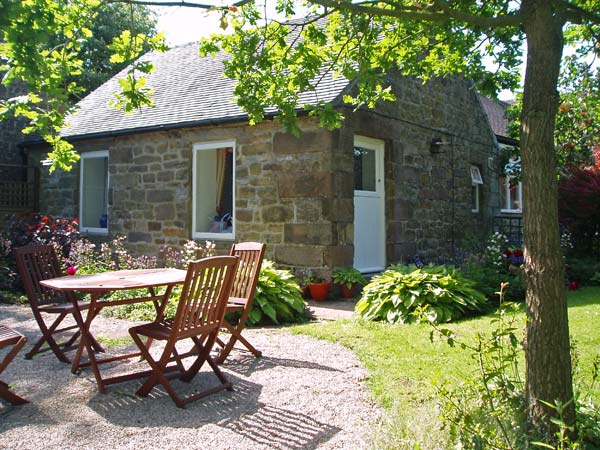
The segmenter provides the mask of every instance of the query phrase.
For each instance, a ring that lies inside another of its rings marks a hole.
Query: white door
[[[385,269],[385,224],[384,201],[384,141],[358,136],[354,137],[354,179],[355,183],[354,198],[354,267],[364,273],[377,272]]]

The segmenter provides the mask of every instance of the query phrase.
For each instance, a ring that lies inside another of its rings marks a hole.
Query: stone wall
[[[397,77],[390,80],[397,98],[396,102],[383,104],[373,112],[361,111],[350,116],[341,132],[344,149],[347,155],[351,150],[353,136],[357,134],[385,140],[387,246],[386,253],[388,263],[409,261],[416,255],[434,258],[441,258],[451,255],[465,237],[482,236],[490,231],[492,216],[499,211],[499,188],[495,162],[496,142],[476,93],[469,83],[462,80],[436,80],[424,85],[418,80]],[[480,209],[478,213],[471,212],[471,164],[479,167],[484,183],[480,188]],[[448,144],[438,147],[439,153],[432,153],[431,141],[438,138]],[[350,176],[351,167],[338,168],[343,176]]]
[[[180,246],[192,237],[192,148],[194,143],[236,139],[236,241],[260,241],[268,243],[267,257],[274,258],[284,266],[332,267],[334,255],[338,254],[331,217],[335,208],[332,169],[332,148],[336,144],[335,135],[318,127],[315,120],[302,119],[303,135],[300,140],[288,134],[277,123],[267,122],[251,128],[244,124],[154,132],[74,143],[79,151],[109,150],[109,231],[111,235],[125,235],[132,252],[156,254],[161,246]],[[79,166],[67,173],[58,171],[51,175],[44,169],[42,180],[41,210],[51,215],[78,216]],[[33,163],[44,157],[39,150],[32,150],[29,157]],[[230,240],[216,243],[223,251],[231,245]]]
[[[329,274],[334,267],[353,265],[354,216],[353,139],[355,134],[385,140],[387,263],[397,262],[417,255],[440,255],[448,252],[466,233],[486,231],[493,212],[499,205],[496,178],[489,170],[488,159],[494,153],[494,140],[475,93],[462,81],[439,81],[425,86],[413,80],[393,80],[398,99],[395,103],[383,105],[374,112],[360,111],[349,116],[341,130],[332,132],[319,128],[315,119],[301,118],[302,137],[298,139],[285,132],[278,123],[268,121],[251,128],[243,123],[134,134],[106,139],[74,142],[79,151],[109,150],[109,233],[126,235],[132,252],[156,254],[161,246],[180,246],[192,236],[192,148],[195,143],[226,140],[236,140],[236,241],[262,241],[268,244],[268,256],[284,267],[313,268]],[[77,216],[79,170],[77,166],[69,173],[44,174],[42,178],[41,210],[52,215]],[[471,183],[469,168],[472,163],[480,166],[484,180],[480,213],[471,213],[470,201]],[[430,141],[439,137],[450,143],[438,154],[431,154]],[[31,152],[31,161],[40,161],[40,150]],[[232,244],[223,240],[217,244],[223,252]]]

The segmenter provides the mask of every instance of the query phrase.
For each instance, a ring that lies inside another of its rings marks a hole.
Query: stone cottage
[[[213,240],[225,249],[234,241],[260,241],[268,243],[268,256],[284,267],[317,269],[326,273],[339,266],[354,266],[365,272],[379,271],[389,264],[421,255],[448,255],[467,234],[480,234],[491,229],[491,219],[499,210],[499,185],[496,165],[497,142],[478,95],[470,83],[460,79],[440,79],[428,83],[393,75],[388,76],[397,100],[372,110],[351,111],[340,100],[351,84],[342,78],[326,78],[315,93],[303,95],[302,104],[324,99],[344,110],[348,117],[339,131],[321,129],[313,118],[300,117],[301,138],[292,137],[278,122],[270,119],[250,127],[245,113],[233,101],[234,82],[222,76],[222,59],[199,58],[197,44],[187,44],[161,54],[148,54],[157,69],[148,78],[148,86],[154,90],[155,107],[128,115],[107,106],[117,87],[117,76],[83,99],[64,134],[81,153],[81,159],[71,172],[43,173],[41,184],[41,211],[54,215],[79,217],[82,232],[95,236],[126,235],[131,250],[156,255],[161,245],[179,246],[188,239]],[[44,158],[42,146],[29,145],[29,160],[38,163]]]

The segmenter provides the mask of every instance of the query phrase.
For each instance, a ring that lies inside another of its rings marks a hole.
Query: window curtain
[[[225,186],[225,175],[226,169],[227,153],[232,149],[226,149],[222,148],[217,150],[216,177],[216,202],[215,209],[217,214],[222,214],[222,199]]]

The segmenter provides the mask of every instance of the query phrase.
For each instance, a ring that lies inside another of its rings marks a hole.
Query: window
[[[194,144],[193,150],[193,196],[193,213],[192,238],[217,239],[234,239],[234,216],[235,142],[231,141]]]
[[[479,212],[480,206],[480,185],[484,184],[479,168],[476,166],[470,166],[471,186],[471,212],[475,213]]]
[[[85,233],[100,234],[108,234],[108,188],[109,184],[108,167],[108,151],[95,151],[81,154],[80,171],[80,231]]]
[[[501,188],[501,204],[502,212],[511,213],[522,213],[522,186],[521,182],[514,182],[514,177],[506,176],[500,178]]]
[[[375,167],[376,163],[375,150],[354,146],[354,181],[355,183],[354,190],[376,192],[376,172]]]

